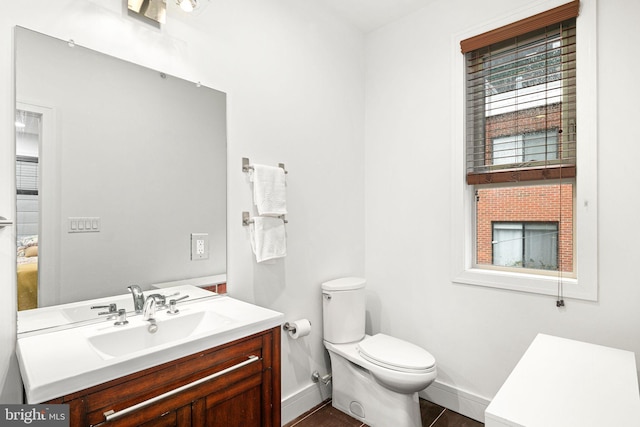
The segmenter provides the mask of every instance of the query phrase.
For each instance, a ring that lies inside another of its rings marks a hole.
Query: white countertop
[[[166,344],[116,357],[106,358],[90,345],[87,337],[118,328],[136,327],[145,322],[140,315],[129,317],[130,325],[115,327],[112,322],[99,323],[63,330],[26,336],[18,339],[16,352],[26,392],[28,403],[38,403],[93,386],[148,368],[214,347],[281,325],[283,320],[283,314],[225,296],[216,296],[204,300],[180,306],[180,311],[186,313],[197,310],[208,310],[229,319],[227,323],[219,325],[212,331],[199,332],[195,335]],[[158,314],[159,327],[162,328],[161,320],[166,313]]]
[[[485,411],[485,427],[515,426],[520,427],[599,427],[618,426],[623,427],[640,426],[640,402],[635,355],[631,352],[542,334],[538,334],[495,397]]]

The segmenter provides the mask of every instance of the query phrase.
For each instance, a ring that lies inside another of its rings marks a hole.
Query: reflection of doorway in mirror
[[[37,308],[38,288],[38,244],[40,217],[40,199],[39,195],[40,183],[40,168],[39,164],[42,123],[42,114],[37,112],[17,109],[15,121],[16,149],[16,210],[17,226],[16,230],[17,262],[18,310]]]
[[[60,170],[59,156],[57,152],[56,124],[56,109],[46,106],[45,102],[26,102],[18,100],[16,104],[16,123],[23,119],[25,127],[20,124],[16,124],[16,155],[24,157],[37,157],[37,177],[31,185],[32,193],[34,184],[38,195],[31,194],[31,199],[37,200],[37,208],[34,209],[34,201],[29,201],[31,213],[20,212],[26,210],[17,199],[18,211],[16,215],[17,247],[24,247],[24,253],[17,257],[18,309],[41,308],[44,294],[43,289],[48,284],[58,282],[58,273],[59,251],[55,247],[55,241],[60,232],[60,221],[59,206],[55,195],[59,193],[59,180],[57,176]],[[20,199],[17,193],[24,186],[17,177],[16,198]],[[24,283],[28,281],[21,276],[30,276],[30,285],[25,289]],[[54,212],[48,216],[45,212]],[[16,167],[18,161],[16,156]]]

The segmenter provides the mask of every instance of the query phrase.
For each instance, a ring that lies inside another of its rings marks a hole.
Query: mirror
[[[123,294],[129,284],[139,284],[144,291],[154,284],[193,278],[226,274],[226,95],[221,92],[26,29],[15,27],[16,159],[18,206],[17,218],[18,294],[20,308],[29,309]]]

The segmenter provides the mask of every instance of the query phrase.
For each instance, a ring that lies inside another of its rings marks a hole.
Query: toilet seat
[[[357,345],[358,352],[362,358],[378,366],[397,371],[411,373],[427,372],[435,369],[435,358],[428,352],[422,348],[414,344],[383,334],[378,334],[366,338]]]
[[[415,349],[409,349],[406,354],[420,354],[425,356],[424,363],[418,363],[417,366],[432,366],[426,369],[412,369],[402,368],[378,359],[364,356],[360,349],[360,344],[364,344],[363,348],[368,349],[368,345],[363,343],[374,337],[366,335],[362,341],[349,343],[335,344],[325,340],[324,344],[332,358],[332,365],[336,361],[343,360],[347,361],[349,366],[356,366],[369,372],[371,377],[378,383],[383,385],[387,389],[400,393],[415,393],[430,385],[437,378],[437,369],[434,358],[427,351],[416,346],[418,350],[414,352]],[[406,342],[389,337],[383,338],[379,337],[372,341],[374,348],[377,341],[388,347],[394,346],[405,349],[412,346],[405,346]],[[395,364],[403,364],[395,358]],[[402,361],[402,355],[398,360]],[[403,365],[407,366],[406,360]],[[353,368],[359,372],[360,369]]]

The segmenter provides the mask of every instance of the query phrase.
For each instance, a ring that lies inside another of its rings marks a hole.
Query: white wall
[[[447,181],[451,175],[451,71],[453,34],[534,2],[530,0],[478,2],[467,0],[435,0],[425,9],[366,36],[366,110],[362,79],[365,67],[362,36],[306,4],[294,1],[218,0],[206,8],[207,22],[170,21],[161,32],[122,16],[120,1],[74,0],[59,1],[23,0],[19,6],[6,5],[0,20],[0,86],[4,95],[0,104],[0,183],[12,182],[11,27],[18,24],[65,39],[72,38],[83,45],[194,80],[228,93],[229,109],[229,277],[232,295],[285,312],[287,319],[308,316],[314,325],[314,334],[295,343],[283,338],[283,398],[310,389],[310,371],[327,367],[321,339],[321,303],[317,291],[321,281],[351,273],[368,275],[368,331],[384,331],[429,348],[438,360],[440,382],[458,393],[490,400],[538,331],[640,352],[640,288],[634,274],[640,251],[633,232],[639,203],[634,191],[640,184],[633,162],[640,154],[632,129],[640,108],[624,86],[633,82],[640,60],[632,48],[639,38],[635,17],[640,13],[636,0],[601,0],[598,5],[599,106],[599,260],[599,302],[566,301],[566,309],[558,311],[553,298],[450,283],[451,191]],[[240,157],[270,164],[285,162],[289,171],[289,255],[285,261],[271,266],[255,266],[239,217],[251,202],[245,175],[240,172]],[[0,231],[0,281],[5,298],[0,300],[0,332],[0,373],[4,386],[1,401],[17,401],[20,394],[10,376],[9,363],[14,337],[13,241],[10,230]],[[13,209],[13,186],[0,184],[0,215]],[[367,119],[365,148],[362,133],[365,110]]]
[[[580,120],[598,120],[599,257],[589,261],[599,264],[599,297],[596,303],[566,299],[566,308],[558,311],[553,297],[453,284],[451,280],[451,183],[453,162],[451,144],[462,143],[452,139],[452,85],[461,81],[459,74],[452,72],[453,55],[460,55],[459,49],[452,48],[454,36],[540,1],[493,0],[487,3],[462,0],[434,0],[427,8],[370,34],[367,39],[366,74],[366,269],[373,332],[382,331],[416,342],[431,351],[437,359],[441,385],[485,402],[493,397],[536,334],[540,332],[640,352],[640,289],[635,269],[640,253],[634,230],[640,202],[635,194],[640,182],[634,163],[640,152],[633,130],[640,112],[635,96],[629,96],[624,86],[636,80],[634,72],[640,64],[639,56],[630,54],[640,38],[637,25],[632,17],[640,14],[640,3],[634,0],[598,1],[598,82],[588,82],[599,95],[598,116]]]
[[[311,379],[312,370],[327,372],[327,361],[321,340],[321,303],[319,285],[327,279],[364,273],[364,192],[363,137],[364,103],[363,82],[364,36],[322,12],[312,3],[292,0],[214,0],[195,18],[169,18],[162,31],[126,16],[121,0],[26,0],[4,6],[0,19],[0,137],[0,215],[12,217],[15,209],[13,178],[13,101],[12,30],[16,24],[118,57],[222,90],[228,94],[228,275],[230,295],[284,312],[287,321],[307,316],[314,326],[313,335],[294,342],[283,336],[283,399],[302,391],[309,398],[302,403],[304,411],[323,397]],[[288,258],[273,265],[255,265],[245,230],[241,225],[241,211],[250,210],[250,187],[241,168],[241,157],[249,157],[252,162],[270,164],[285,163],[288,171]],[[10,365],[15,337],[14,229],[0,230],[0,325],[0,376],[3,386],[0,402],[20,401],[14,366]],[[287,412],[284,417],[300,415]]]

